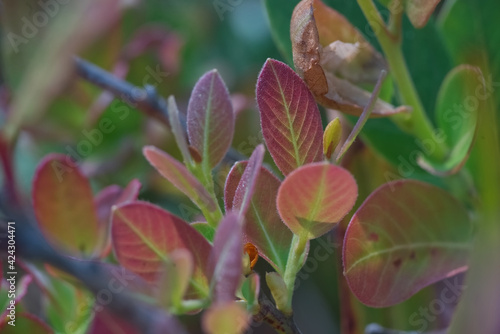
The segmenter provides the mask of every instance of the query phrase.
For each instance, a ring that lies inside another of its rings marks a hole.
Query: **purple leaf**
[[[236,212],[229,212],[220,223],[217,229],[214,239],[213,248],[210,260],[210,265],[212,269],[212,287],[214,290],[214,298],[217,303],[222,303],[234,300],[236,291],[242,278],[242,263],[243,253],[242,230],[242,220]]]
[[[210,170],[218,164],[225,155],[231,144],[233,136],[235,120],[231,100],[226,86],[222,79],[215,69],[203,75],[196,84],[191,94],[188,106],[187,119],[187,128],[190,145],[200,153],[205,171]]]

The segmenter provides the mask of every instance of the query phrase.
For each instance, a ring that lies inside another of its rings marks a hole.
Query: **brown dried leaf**
[[[362,34],[339,13],[328,7],[318,0],[303,0],[296,7],[292,16],[290,28],[294,63],[297,71],[306,83],[318,102],[326,107],[359,116],[368,102],[370,93],[358,87],[357,83],[375,83],[381,71],[387,67],[383,57],[363,38]],[[378,100],[373,111],[372,116],[385,116],[407,110],[406,107],[395,108],[382,100]]]

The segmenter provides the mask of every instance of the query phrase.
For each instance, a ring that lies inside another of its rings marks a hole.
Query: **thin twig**
[[[367,121],[370,115],[373,110],[377,100],[383,83],[387,75],[387,71],[382,70],[380,74],[377,82],[371,95],[368,103],[365,107],[357,122],[345,142],[338,154],[336,160],[339,165],[342,158],[354,141]]]

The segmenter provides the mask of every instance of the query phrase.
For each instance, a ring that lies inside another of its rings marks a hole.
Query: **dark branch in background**
[[[110,271],[103,263],[91,261],[84,261],[65,256],[51,247],[46,240],[32,218],[28,217],[25,210],[13,209],[11,205],[6,203],[5,198],[1,198],[0,209],[4,216],[4,221],[0,223],[0,245],[7,245],[7,230],[6,221],[16,221],[15,228],[16,255],[25,261],[46,263],[75,277],[93,293],[97,296],[99,292],[110,290],[109,286],[114,277]],[[188,334],[177,319],[163,310],[145,302],[139,299],[138,296],[125,288],[122,292],[113,293],[111,298],[103,306],[124,320],[132,324],[140,333],[153,334],[171,333],[176,334]],[[7,247],[2,248],[5,252]]]
[[[118,78],[112,74],[101,68],[80,58],[75,58],[76,70],[77,74],[82,78],[95,85],[105,90],[110,92],[120,99],[141,111],[165,125],[169,128],[168,111],[165,99],[158,95],[153,86],[147,86],[143,88],[138,87]],[[243,160],[247,160],[248,158],[232,148],[231,148],[225,156],[225,161],[230,164]],[[181,123],[186,126],[185,116],[180,112]]]

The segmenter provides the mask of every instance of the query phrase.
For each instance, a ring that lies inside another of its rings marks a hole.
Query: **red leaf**
[[[468,256],[471,245],[472,228],[467,212],[460,203],[444,190],[428,184],[412,180],[403,180],[389,183],[380,187],[367,198],[352,218],[345,235],[343,251],[344,274],[351,289],[361,302],[374,307],[384,307],[396,304],[408,298],[425,286],[455,274],[466,269]]]
[[[136,201],[120,205],[114,208],[112,220],[112,239],[114,251],[119,262],[126,268],[139,275],[150,282],[157,282],[162,273],[163,263],[171,252],[177,249],[185,249],[191,252],[194,261],[193,290],[190,295],[205,296],[208,292],[208,273],[207,266],[211,247],[204,237],[188,224],[174,215],[150,203],[140,201]]]
[[[322,161],[322,137],[323,133],[319,111],[313,96],[301,78],[289,67],[285,64],[268,58],[259,76],[256,92],[263,134],[267,147],[279,169],[286,175],[302,165],[313,162]]]
[[[42,160],[35,173],[32,196],[36,217],[42,232],[55,244],[74,254],[92,255],[98,242],[98,223],[96,210],[89,182],[79,169],[69,164],[65,155],[57,154],[50,154]]]
[[[9,319],[8,318],[4,319],[2,324],[0,324],[0,329],[1,333],[6,334],[17,334],[21,333],[38,334],[53,334],[54,332],[51,328],[35,315],[24,312],[16,315],[15,326],[10,325],[7,323]]]
[[[181,163],[163,151],[153,146],[147,146],[143,148],[143,153],[152,166],[156,168],[159,173],[167,179],[192,200],[198,207],[202,208],[207,207],[210,211],[214,211],[216,208],[216,204],[208,192],[193,174]]]
[[[255,189],[251,201],[250,209],[246,212],[243,234],[243,242],[252,244],[257,248],[259,255],[268,261],[279,273],[283,274],[285,269],[292,238],[292,233],[282,221],[277,211],[276,204],[276,199],[281,182],[273,174],[262,166],[255,185]],[[248,163],[243,161],[235,164],[228,175],[225,186],[225,206],[227,212],[236,206],[234,203],[236,190]]]
[[[188,106],[187,119],[187,128],[190,145],[194,147],[202,156],[202,161],[205,170],[210,170],[218,164],[225,155],[231,144],[233,136],[235,120],[231,101],[228,90],[219,74],[215,69],[203,75],[196,84],[191,95]]]
[[[348,171],[340,167],[326,163],[316,163],[301,167],[286,177],[279,189],[277,203],[279,214],[287,226],[297,235],[306,235],[308,239],[314,239],[331,230],[335,224],[341,220],[353,207],[357,197],[358,191],[355,180]]]

